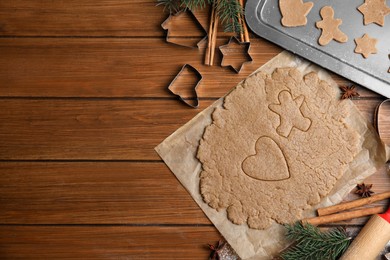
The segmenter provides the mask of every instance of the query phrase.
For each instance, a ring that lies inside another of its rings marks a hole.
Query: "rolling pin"
[[[390,207],[384,214],[373,215],[363,228],[347,250],[340,260],[374,260],[380,253],[384,248],[390,239]]]

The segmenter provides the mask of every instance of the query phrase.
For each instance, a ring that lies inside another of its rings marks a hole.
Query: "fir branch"
[[[286,225],[287,232],[286,237],[291,240],[293,240],[297,243],[292,248],[281,255],[282,259],[287,260],[335,260],[348,248],[351,238],[346,235],[345,231],[339,228],[330,230],[326,232],[322,232],[315,226],[308,224],[303,225],[300,221],[293,225]]]
[[[171,14],[174,14],[180,12],[182,8],[181,5],[181,1],[179,0],[157,0],[157,6],[159,5],[163,5],[164,7],[164,11],[168,10],[167,11]]]
[[[182,0],[181,3],[181,5],[182,7],[190,9],[192,11],[197,9],[201,9],[205,7],[208,2],[209,4],[209,1],[203,0]]]
[[[225,33],[226,32],[238,32],[238,33],[242,31],[242,26],[240,22],[239,21],[239,16],[244,14],[243,13],[243,9],[238,1],[239,0],[215,0],[213,1],[217,1],[217,5],[216,10],[221,22],[224,26]]]
[[[216,7],[216,11],[219,18],[224,27],[225,32],[234,32],[238,33],[242,32],[242,27],[239,16],[243,16],[243,9],[238,0],[157,0],[158,4],[156,5],[164,5],[164,10],[168,10],[170,14],[176,13],[184,9],[195,10],[204,8],[208,4]]]

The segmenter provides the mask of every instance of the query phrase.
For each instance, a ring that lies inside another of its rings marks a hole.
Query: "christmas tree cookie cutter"
[[[187,105],[193,108],[198,108],[199,104],[199,100],[197,92],[197,88],[202,80],[202,76],[197,69],[192,66],[188,64],[184,64],[178,73],[168,86],[168,91],[177,97]]]
[[[207,40],[207,33],[199,21],[196,17],[190,10],[185,10],[187,11],[182,10],[174,14],[170,14],[166,20],[160,25],[166,32],[166,42],[168,42],[176,45],[183,46],[191,48],[198,48],[203,42]],[[179,37],[174,36],[183,36],[183,30],[179,33],[175,32],[181,28],[184,28],[184,31],[191,32],[198,31],[202,36],[197,37],[192,34],[187,36],[192,36],[187,38]]]
[[[250,42],[240,42],[236,37],[232,36],[227,44],[225,45],[220,46],[219,49],[223,56],[222,57],[221,66],[224,67],[231,67],[236,73],[240,72],[244,64],[254,61],[249,53],[250,47]],[[241,60],[244,59],[244,61]]]

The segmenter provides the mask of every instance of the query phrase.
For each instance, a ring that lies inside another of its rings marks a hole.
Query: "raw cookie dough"
[[[358,10],[363,14],[364,18],[364,25],[370,24],[371,23],[375,23],[381,26],[384,26],[385,18],[385,16],[389,14],[390,13],[390,9],[386,4],[386,0],[365,0],[365,3],[358,7]]]
[[[330,192],[356,154],[359,135],[343,120],[349,113],[347,100],[340,101],[338,89],[329,86],[327,82],[320,80],[314,71],[303,76],[296,68],[278,68],[270,75],[263,72],[259,72],[251,76],[241,83],[229,94],[225,98],[223,106],[217,107],[212,115],[213,121],[206,129],[201,140],[197,155],[202,165],[200,176],[200,192],[204,201],[211,207],[218,210],[226,209],[228,219],[235,224],[246,224],[253,229],[264,229],[270,226],[273,220],[279,223],[290,223],[301,218],[303,209],[316,204]]]
[[[313,2],[309,2],[303,3],[303,1],[301,0],[279,0],[279,6],[282,16],[281,22],[283,26],[288,27],[292,27],[303,26],[307,24],[307,19],[306,17],[312,8],[313,6]]]
[[[318,41],[320,45],[327,45],[330,41],[334,40],[340,42],[347,42],[348,38],[347,35],[342,32],[338,27],[342,24],[342,20],[340,19],[334,19],[334,12],[333,8],[329,6],[326,6],[321,9],[320,14],[323,19],[323,20],[316,22],[316,27],[320,29],[322,29],[322,33]]]
[[[377,41],[378,40],[374,38],[370,38],[368,34],[364,34],[364,36],[360,38],[356,38],[355,41],[356,44],[355,53],[359,53],[363,55],[364,58],[367,58],[370,54],[374,54],[377,53],[376,45]]]

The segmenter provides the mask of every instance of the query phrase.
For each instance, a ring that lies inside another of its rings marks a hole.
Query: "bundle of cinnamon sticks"
[[[219,20],[216,9],[217,6],[219,1],[215,1],[212,7],[211,13],[210,22],[208,33],[208,45],[206,51],[204,64],[209,66],[213,66],[215,53]],[[250,42],[248,29],[244,18],[244,15],[240,14],[238,14],[240,24],[241,24],[242,29],[240,33],[240,38],[241,42]],[[245,7],[245,3],[244,0],[239,0],[241,7]]]
[[[378,206],[366,208],[355,209],[372,203],[390,198],[390,191],[378,194],[377,194],[367,198],[359,199],[354,201],[342,203],[333,206],[317,209],[318,217],[308,218],[301,221],[304,223],[309,223],[313,225],[319,225],[323,224],[332,223],[339,221],[362,217],[375,214],[383,213],[386,209],[382,206]]]

